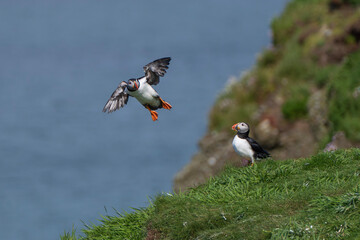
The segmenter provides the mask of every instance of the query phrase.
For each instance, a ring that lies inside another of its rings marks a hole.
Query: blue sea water
[[[97,223],[100,216],[106,214],[104,207],[113,215],[112,207],[118,210],[148,206],[147,196],[154,196],[159,193],[171,191],[172,178],[190,159],[195,152],[197,142],[206,130],[208,112],[216,97],[231,76],[239,76],[241,72],[252,67],[257,53],[270,44],[270,34],[269,25],[272,18],[282,10],[287,0],[166,1],[162,0],[85,1],[25,0],[8,1],[0,0],[0,239],[12,240],[25,239],[47,240],[56,239],[67,229],[84,227],[81,221]],[[169,70],[156,89],[173,107],[171,111],[159,110],[159,122],[152,122],[149,112],[133,99],[129,100],[128,106],[112,114],[105,114],[101,112],[105,103],[120,81],[143,75],[142,66],[155,59],[171,55],[172,60]]]

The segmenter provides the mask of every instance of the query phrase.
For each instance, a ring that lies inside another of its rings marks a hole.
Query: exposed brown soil
[[[157,230],[152,228],[152,227],[151,223],[150,223],[147,228],[147,233],[146,240],[154,240],[161,239],[161,233]]]
[[[349,25],[344,33],[339,36],[337,36],[328,41],[322,46],[318,47],[314,52],[314,56],[318,61],[321,66],[324,66],[329,64],[333,64],[340,63],[345,57],[354,52],[360,49],[360,19]],[[348,11],[352,11],[354,10],[345,9],[343,14],[349,14]]]

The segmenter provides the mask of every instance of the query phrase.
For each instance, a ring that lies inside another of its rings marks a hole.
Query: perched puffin
[[[240,156],[247,157],[251,158],[252,163],[251,166],[253,166],[255,161],[255,160],[270,157],[270,154],[265,150],[253,139],[249,137],[249,135],[250,129],[248,124],[243,122],[239,123],[237,123],[232,126],[232,130],[237,131],[237,135],[234,138],[232,144],[234,149]]]
[[[172,107],[171,105],[163,100],[151,85],[156,85],[160,82],[160,77],[163,77],[170,62],[171,58],[169,56],[164,58],[158,59],[148,64],[143,67],[145,74],[145,76],[135,79],[133,78],[128,80],[128,82],[122,81],[115,91],[113,93],[103,108],[103,112],[107,112],[110,113],[116,110],[122,108],[126,103],[127,105],[129,95],[136,98],[145,108],[149,110],[153,121],[156,121],[158,118],[158,114],[155,110],[162,108],[170,110]]]

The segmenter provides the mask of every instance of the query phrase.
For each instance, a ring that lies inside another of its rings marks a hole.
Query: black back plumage
[[[152,85],[156,85],[159,83],[160,79],[160,77],[163,77],[166,72],[166,69],[168,69],[168,65],[170,64],[171,59],[170,57],[166,57],[164,58],[158,59],[148,64],[143,67],[144,68],[145,76],[147,80],[148,84]]]
[[[265,158],[270,157],[270,154],[265,150],[253,139],[249,137],[246,139],[250,145],[254,152],[254,158],[257,159],[261,159]]]
[[[249,131],[243,133],[237,132],[238,137],[244,139],[249,143],[251,147],[254,152],[254,158],[257,159],[261,159],[270,157],[271,155],[265,150],[253,139],[249,137],[249,134],[250,130],[247,130]]]

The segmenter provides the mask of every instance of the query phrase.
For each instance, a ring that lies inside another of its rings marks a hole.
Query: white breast
[[[129,95],[130,95],[134,97],[142,104],[148,104],[155,107],[158,106],[160,106],[161,103],[157,96],[159,96],[157,92],[146,82],[146,78],[145,77],[139,80],[141,85],[140,86],[138,90],[133,92],[130,92],[129,90]]]
[[[249,143],[244,139],[240,138],[236,135],[233,140],[232,144],[234,149],[240,156],[253,158],[254,151],[252,149]]]

